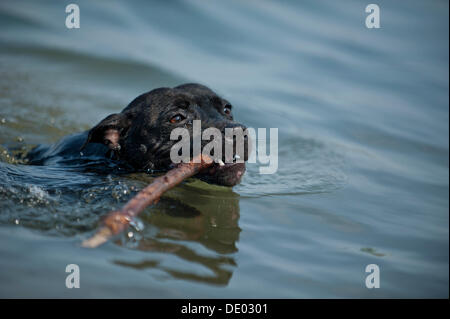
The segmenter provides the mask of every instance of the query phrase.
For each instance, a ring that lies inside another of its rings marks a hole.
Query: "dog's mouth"
[[[235,156],[232,163],[225,163],[221,160],[219,163],[215,163],[210,167],[199,173],[197,177],[205,181],[225,186],[234,186],[238,184],[241,180],[244,174],[246,169],[245,162],[237,162],[237,158]]]
[[[206,182],[230,187],[239,184],[244,174],[246,169],[245,162],[241,161],[237,162],[236,155],[231,163],[226,163],[222,161],[218,162],[214,162],[212,165],[195,175],[198,178]],[[169,169],[176,167],[178,165],[173,163],[169,165]]]

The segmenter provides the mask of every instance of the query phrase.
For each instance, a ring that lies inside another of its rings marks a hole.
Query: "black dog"
[[[171,168],[173,164],[170,158],[171,147],[177,142],[170,139],[171,131],[177,127],[187,128],[192,138],[193,120],[201,120],[202,130],[210,127],[214,127],[220,130],[224,136],[225,128],[232,128],[241,127],[244,131],[246,128],[233,120],[232,107],[228,101],[220,97],[207,87],[197,84],[186,84],[173,88],[158,88],[137,97],[120,113],[109,115],[89,131],[68,136],[53,146],[38,146],[27,155],[29,164],[36,165],[44,165],[90,161],[105,159],[112,161],[131,171],[167,170]],[[245,163],[234,163],[222,165],[214,164],[207,172],[203,172],[199,177],[205,181],[227,186],[233,186],[239,183],[245,170]],[[248,156],[248,141],[245,136],[245,161]],[[208,142],[203,141],[202,146]]]

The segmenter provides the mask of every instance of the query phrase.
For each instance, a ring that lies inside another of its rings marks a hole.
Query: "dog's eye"
[[[223,110],[224,113],[228,115],[232,114],[231,113],[231,107],[230,105],[226,105]]]
[[[174,116],[170,119],[170,123],[174,124],[180,122],[184,119],[186,118],[183,115],[179,114],[178,114]]]

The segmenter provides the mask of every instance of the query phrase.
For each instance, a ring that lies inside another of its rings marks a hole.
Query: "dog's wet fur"
[[[211,126],[220,129],[224,138],[225,128],[233,128],[240,127],[245,130],[245,126],[233,120],[232,107],[227,100],[222,98],[205,86],[198,84],[190,83],[171,88],[158,88],[143,94],[134,99],[121,113],[112,114],[108,116],[88,131],[68,136],[52,146],[40,145],[30,152],[27,156],[30,165],[48,165],[65,163],[69,162],[73,163],[99,160],[103,158],[116,163],[128,171],[165,171],[174,166],[170,158],[170,149],[177,141],[171,140],[170,135],[172,130],[177,127],[187,128],[192,139],[193,133],[193,120],[201,120],[202,131]],[[200,173],[198,177],[208,182],[226,186],[233,186],[239,183],[245,170],[245,163],[230,163],[222,166],[215,164],[205,172]],[[209,142],[202,140],[202,147]],[[245,138],[245,150],[249,145]],[[246,161],[248,152],[244,154]]]

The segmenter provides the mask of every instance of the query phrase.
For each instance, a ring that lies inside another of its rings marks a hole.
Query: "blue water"
[[[364,1],[132,1],[76,1],[81,10],[81,29],[65,29],[65,1],[17,1],[0,3],[0,297],[62,297],[227,298],[231,297],[312,298],[448,297],[449,277],[449,10],[447,1],[376,1],[381,10],[381,29],[366,29]],[[109,114],[119,111],[138,95],[153,88],[177,85],[186,82],[202,82],[232,102],[236,119],[250,127],[279,128],[279,168],[275,175],[259,175],[258,165],[250,164],[241,184],[231,189],[190,180],[168,193],[157,206],[149,208],[121,238],[94,250],[80,248],[80,242],[94,231],[100,216],[122,205],[153,178],[142,173],[121,176],[79,172],[68,168],[23,165],[19,155],[37,144],[54,142],[65,135],[87,129]],[[65,284],[67,263],[80,265],[81,289],[66,289]],[[380,289],[366,289],[365,266],[376,263],[380,269]]]

